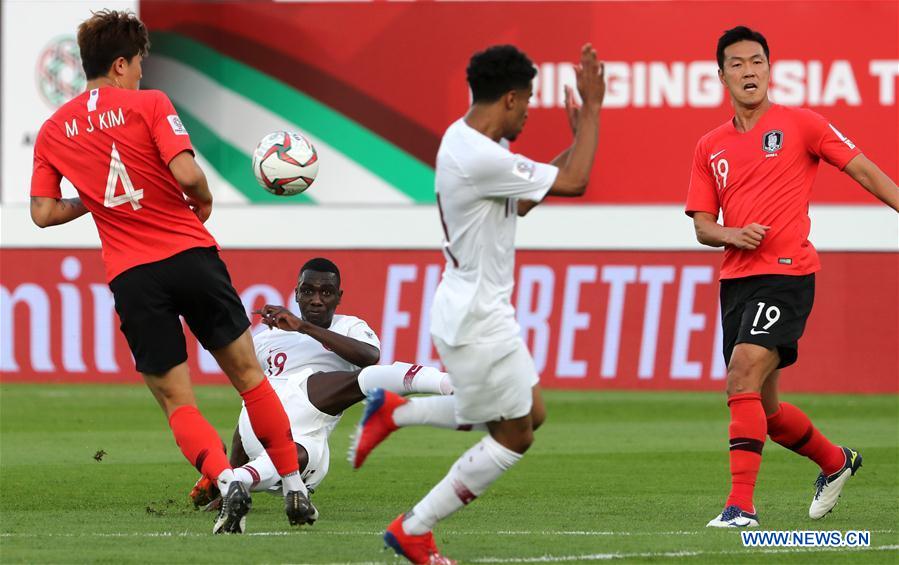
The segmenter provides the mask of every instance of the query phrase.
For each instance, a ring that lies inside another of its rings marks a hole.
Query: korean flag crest
[[[783,132],[779,130],[770,130],[763,135],[763,150],[768,153],[774,153],[782,149],[784,136]]]

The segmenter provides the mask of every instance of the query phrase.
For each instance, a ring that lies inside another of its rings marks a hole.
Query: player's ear
[[[503,95],[504,106],[506,110],[510,110],[514,109],[516,100],[516,90],[512,90]]]
[[[340,304],[343,294],[344,290],[340,289],[337,294],[337,302],[335,306]]]

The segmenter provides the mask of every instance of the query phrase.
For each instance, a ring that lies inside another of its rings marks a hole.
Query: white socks
[[[506,448],[488,435],[462,455],[451,468],[448,474],[407,514],[403,524],[403,530],[409,535],[421,535],[431,530],[438,521],[450,515],[482,494],[491,484],[523,456]]]
[[[364,394],[375,388],[379,388],[402,395],[421,393],[445,395],[451,394],[453,389],[449,379],[449,375],[431,367],[406,363],[395,363],[391,365],[376,365],[367,367],[361,370],[358,379],[360,389]]]
[[[267,491],[281,480],[273,463],[267,455],[264,455],[249,462],[243,466],[234,469],[234,474],[237,480],[241,482],[251,491]]]
[[[431,396],[429,397],[416,397],[408,399],[405,403],[395,409],[392,416],[395,424],[400,427],[419,425],[424,425],[441,428],[472,430],[486,430],[486,424],[480,424],[469,426],[462,426],[457,423],[455,416],[455,396]]]
[[[282,489],[285,496],[288,492],[295,491],[299,491],[308,496],[308,491],[302,479],[300,472],[297,471],[288,475],[281,477],[282,483]],[[273,462],[271,467],[274,467]]]
[[[267,453],[250,461],[241,467],[233,469],[234,477],[245,485],[249,490],[254,492],[267,491],[281,481],[284,494],[291,491],[300,491],[308,495],[308,491],[302,480],[299,472],[292,473],[286,477],[281,477]]]
[[[235,480],[235,475],[232,468],[228,468],[223,470],[217,478],[217,485],[223,497],[227,494],[230,483]]]

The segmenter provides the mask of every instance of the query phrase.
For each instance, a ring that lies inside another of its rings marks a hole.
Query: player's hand
[[[186,200],[190,208],[203,224],[205,223],[210,216],[212,211],[212,202],[201,202],[189,196],[185,195]]]
[[[754,250],[758,248],[770,227],[756,223],[752,223],[742,228],[728,228],[729,232],[725,244],[739,249],[750,250]]]
[[[597,59],[597,53],[591,44],[587,43],[582,48],[579,65],[575,68],[577,88],[585,108],[589,107],[597,111],[601,107],[605,93],[604,64]]]
[[[577,131],[577,124],[581,107],[579,103],[575,99],[573,90],[571,86],[565,86],[564,91],[564,105],[569,124],[573,135],[576,135]]]
[[[283,306],[267,304],[260,309],[252,313],[262,316],[262,322],[270,328],[276,327],[285,331],[301,331],[305,323],[302,319],[295,315]]]

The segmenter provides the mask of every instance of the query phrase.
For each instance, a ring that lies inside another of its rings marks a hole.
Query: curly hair
[[[150,45],[148,30],[136,15],[127,11],[103,10],[96,12],[92,12],[92,16],[79,25],[77,38],[86,79],[91,80],[106,75],[114,61],[120,57],[130,60],[137,55],[147,56]]]
[[[468,83],[471,89],[473,102],[493,102],[509,91],[527,88],[536,75],[537,71],[528,56],[513,45],[496,45],[476,53],[471,58],[466,70]]]

